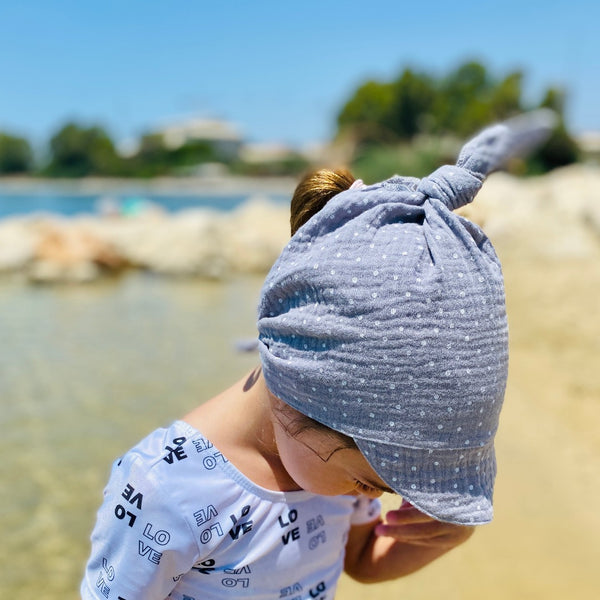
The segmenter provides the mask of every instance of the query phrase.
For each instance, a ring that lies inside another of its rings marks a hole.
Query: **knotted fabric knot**
[[[444,165],[420,181],[417,191],[430,198],[436,198],[443,202],[450,210],[454,210],[471,202],[481,188],[483,181],[483,176],[479,176],[464,168],[457,166]]]
[[[449,209],[454,210],[471,202],[481,187],[486,175],[503,167],[509,158],[524,155],[547,138],[556,123],[556,116],[552,111],[541,109],[524,115],[520,115],[504,122],[485,129],[467,143],[462,149],[455,166],[443,166],[421,181],[417,189],[428,197],[440,199]]]

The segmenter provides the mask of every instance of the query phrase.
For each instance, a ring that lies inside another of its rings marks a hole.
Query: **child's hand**
[[[414,545],[450,549],[466,541],[473,533],[474,527],[450,524],[438,521],[421,512],[404,499],[400,509],[388,511],[385,516],[385,522],[378,524],[374,531],[377,536],[391,537],[402,543]]]

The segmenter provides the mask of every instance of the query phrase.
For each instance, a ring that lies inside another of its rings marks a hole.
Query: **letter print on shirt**
[[[251,584],[251,579],[249,576],[252,572],[249,566],[247,565],[242,567],[233,569],[225,569],[223,572],[229,576],[222,578],[221,585],[227,588],[235,588],[233,587],[248,588]]]
[[[322,515],[318,513],[318,515],[310,519],[306,523],[306,528],[307,534],[311,535],[308,544],[309,550],[314,550],[322,543],[326,543],[327,540],[326,531],[323,529],[325,525],[325,521]]]
[[[101,512],[100,527],[92,535],[92,552],[82,589],[82,598],[100,600],[144,598],[153,595],[177,600],[211,598],[228,598],[255,592],[276,600],[333,600],[338,575],[343,568],[340,548],[350,526],[368,522],[369,499],[355,504],[355,497],[321,497],[305,492],[278,493],[260,488],[244,477],[213,444],[182,421],[166,429],[157,430],[124,456],[120,466],[114,465]]]
[[[300,539],[301,535],[299,526],[292,526],[298,520],[298,511],[294,508],[289,511],[286,516],[279,515],[278,520],[279,526],[283,529],[287,529],[281,536],[282,543],[284,546],[289,544],[291,541],[296,542]]]
[[[221,452],[214,450],[214,445],[209,441],[203,438],[199,438],[192,441],[198,455],[204,453],[202,460],[203,467],[209,471],[216,468],[219,464],[228,462]]]
[[[173,464],[175,459],[179,461],[189,458],[185,453],[183,446],[186,440],[186,437],[178,437],[172,440],[175,447],[171,447],[170,445],[166,445],[165,450],[168,451],[167,455],[162,459],[169,464]]]
[[[248,533],[252,530],[253,521],[251,519],[247,519],[242,522],[241,519],[248,516],[251,509],[250,505],[245,505],[242,509],[240,517],[237,517],[233,514],[230,515],[230,518],[233,523],[233,528],[229,532],[229,534],[233,540],[239,539],[240,533],[244,535]]]
[[[129,527],[133,527],[138,515],[138,514],[127,509],[135,506],[138,510],[142,510],[143,494],[136,492],[135,488],[128,482],[121,495],[131,506],[126,508],[121,504],[116,504],[114,511],[115,516],[120,520],[125,520],[125,521]]]

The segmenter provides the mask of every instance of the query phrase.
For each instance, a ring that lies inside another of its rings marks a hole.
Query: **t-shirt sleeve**
[[[96,524],[91,537],[91,555],[87,565],[81,587],[82,599],[162,600],[168,596],[182,574],[187,573],[200,557],[198,545],[171,492],[158,481],[151,465],[138,455],[128,455],[114,464],[108,484],[104,491],[104,501],[98,512]]]
[[[381,501],[377,498],[369,498],[366,496],[362,495],[357,497],[353,505],[353,512],[350,520],[351,525],[360,525],[372,522],[373,521],[378,518],[381,512]]]

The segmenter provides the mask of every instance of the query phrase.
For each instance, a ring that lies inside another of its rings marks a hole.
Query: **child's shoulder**
[[[208,499],[218,497],[226,501],[228,495],[226,490],[231,488],[231,481],[226,472],[219,468],[226,460],[210,441],[199,432],[183,421],[176,421],[169,426],[158,429],[149,434],[114,463],[111,478],[113,491],[122,487],[124,497],[133,497],[141,493],[148,503],[186,505],[193,499],[196,504],[204,498]]]
[[[134,528],[140,523],[145,524],[149,523],[170,533],[173,538],[175,531],[179,531],[182,537],[193,530],[196,542],[205,552],[209,546],[204,547],[208,533],[201,539],[204,524],[221,512],[235,512],[239,505],[247,503],[247,491],[240,487],[232,478],[227,467],[227,459],[199,432],[185,422],[177,421],[167,427],[155,430],[113,463],[112,474],[104,491],[104,503],[116,517]]]
[[[181,422],[176,422],[168,427],[154,431],[114,462],[111,475],[104,491],[103,503],[98,512],[97,524],[92,535],[92,553],[86,578],[86,597],[91,597],[100,573],[104,577],[108,565],[118,573],[124,597],[131,597],[137,591],[136,597],[148,597],[141,593],[161,585],[160,597],[166,597],[174,582],[197,562],[214,552],[227,539],[224,525],[244,498],[223,469],[217,468],[220,460],[212,444],[190,426]]]
[[[159,483],[164,480],[170,480],[182,476],[188,478],[193,474],[200,476],[208,474],[213,475],[217,474],[215,467],[227,460],[214,448],[213,444],[196,429],[184,421],[176,421],[167,427],[157,429],[145,437],[118,460],[116,464],[145,474]]]
[[[191,448],[207,448],[212,445],[202,435],[199,431],[183,421],[175,421],[167,427],[157,429],[150,433],[131,449],[123,458],[140,464],[153,471],[159,471],[173,465],[179,465],[190,458]]]

